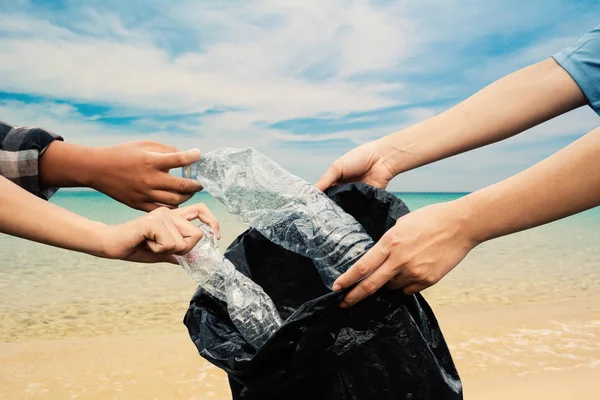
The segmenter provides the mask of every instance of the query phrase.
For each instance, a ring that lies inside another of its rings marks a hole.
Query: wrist
[[[105,165],[103,154],[103,148],[87,147],[82,146],[81,150],[82,156],[77,164],[78,168],[76,179],[78,186],[96,189],[96,185],[99,179],[102,175]]]
[[[113,226],[108,225],[94,221],[90,221],[94,224],[90,226],[90,240],[93,244],[88,253],[98,257],[112,259],[116,258],[114,254],[114,247],[112,244],[114,241],[114,233]]]
[[[494,223],[493,216],[487,215],[486,210],[489,206],[484,205],[479,193],[475,192],[453,201],[453,207],[457,215],[460,215],[460,230],[462,235],[476,246],[494,237],[491,229]]]
[[[422,165],[419,160],[421,159],[419,148],[419,143],[412,128],[408,128],[385,136],[377,140],[380,153],[382,156],[382,160],[388,167],[394,176],[410,170]]]

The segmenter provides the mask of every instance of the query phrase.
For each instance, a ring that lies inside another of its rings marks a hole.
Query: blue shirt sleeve
[[[600,115],[600,26],[599,26],[585,35],[573,46],[564,49],[553,56],[555,60],[562,68],[566,70],[579,86],[586,97],[591,107]]]

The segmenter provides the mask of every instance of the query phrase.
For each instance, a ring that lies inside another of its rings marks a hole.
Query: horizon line
[[[468,191],[401,191],[391,190],[390,193],[407,194],[464,194],[469,194],[473,192]],[[94,189],[88,188],[61,188],[56,194],[65,193],[95,193],[105,195],[107,195]],[[203,190],[197,193],[210,195],[209,193]]]

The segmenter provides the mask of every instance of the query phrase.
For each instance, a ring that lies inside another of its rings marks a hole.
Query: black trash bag
[[[254,229],[250,229],[235,240],[224,254],[238,269],[259,284],[272,299],[285,323],[258,352],[244,340],[229,318],[225,305],[199,288],[191,300],[184,322],[201,356],[228,373],[233,399],[255,400],[262,399],[355,399],[362,400],[385,399],[462,399],[462,385],[439,326],[431,309],[421,295],[406,295],[401,291],[383,289],[353,307],[342,309],[337,305],[347,292],[334,293],[324,286],[311,260],[286,250],[270,242]],[[329,189],[326,194],[362,224],[376,242],[396,221],[409,211],[403,202],[390,193],[364,184],[350,184]]]

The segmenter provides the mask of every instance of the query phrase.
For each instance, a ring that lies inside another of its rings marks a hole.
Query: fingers
[[[171,206],[176,207],[190,199],[194,195],[190,194],[183,194],[165,191],[154,190],[150,192],[149,196],[152,200],[154,202],[162,204],[166,206]]]
[[[176,193],[193,194],[203,189],[202,185],[195,179],[191,179],[181,178],[168,174],[160,181],[160,187],[155,188]]]
[[[163,208],[159,208],[151,213],[145,218],[146,230],[145,238],[147,246],[153,253],[167,255],[172,254],[183,255],[190,251],[202,236],[200,229],[193,225],[186,219],[175,213],[174,211]]]
[[[215,232],[217,236],[217,239],[220,239],[220,228],[218,220],[205,204],[201,203],[196,204],[181,208],[173,211],[173,212],[189,221],[196,219],[198,219],[211,227]]]
[[[194,163],[200,160],[200,151],[197,149],[192,149],[184,152],[166,153],[156,153],[156,162],[159,169],[166,170],[189,165]]]
[[[158,254],[154,253],[149,249],[140,249],[128,260],[140,263],[159,263],[164,262],[179,265],[176,256],[171,254]]]
[[[140,221],[143,225],[144,235],[147,245],[153,253],[162,254],[170,254],[176,246],[176,239],[167,225],[163,221],[164,216],[169,210],[164,208],[160,208],[155,210],[146,216],[140,219]]]
[[[374,246],[346,272],[339,277],[334,283],[333,290],[336,291],[349,287],[361,279],[369,275],[373,271],[380,267],[384,263],[390,254],[386,249],[383,243],[384,239],[383,238]]]
[[[202,190],[202,186],[195,180],[178,178],[165,173],[160,173],[165,175],[157,185],[155,189],[151,189],[144,195],[145,201],[133,206],[142,210],[148,212],[160,207],[175,208],[192,198],[195,193]]]
[[[354,305],[367,297],[372,295],[394,277],[394,266],[392,260],[388,258],[385,262],[370,275],[364,279],[353,289],[347,294],[340,306],[340,307],[345,308]]]
[[[338,165],[336,160],[330,167],[321,178],[317,181],[315,185],[319,190],[324,191],[328,188],[332,186],[340,180],[342,176],[341,170]]]
[[[187,254],[198,242],[202,237],[202,231],[196,226],[192,223],[186,219],[178,215],[174,215],[172,212],[172,220],[174,224],[178,230],[184,241],[186,245],[184,249],[179,253],[176,254],[182,255]]]
[[[182,255],[188,253],[187,247],[187,243],[184,239],[183,232],[180,231],[179,227],[175,225],[175,220],[174,216],[169,213],[168,215],[164,215],[161,219],[164,225],[168,230],[172,237],[174,241],[174,246],[163,253]]]
[[[103,256],[110,258],[117,258],[125,260],[150,263],[161,262],[168,262],[177,264],[177,259],[172,256],[187,254],[198,242],[202,237],[202,230],[189,221],[198,218],[212,227],[220,238],[218,220],[202,203],[180,209],[170,210],[164,207],[160,207],[137,219],[113,228],[113,232],[107,232],[107,239],[103,247]],[[150,208],[149,203],[143,206]]]

